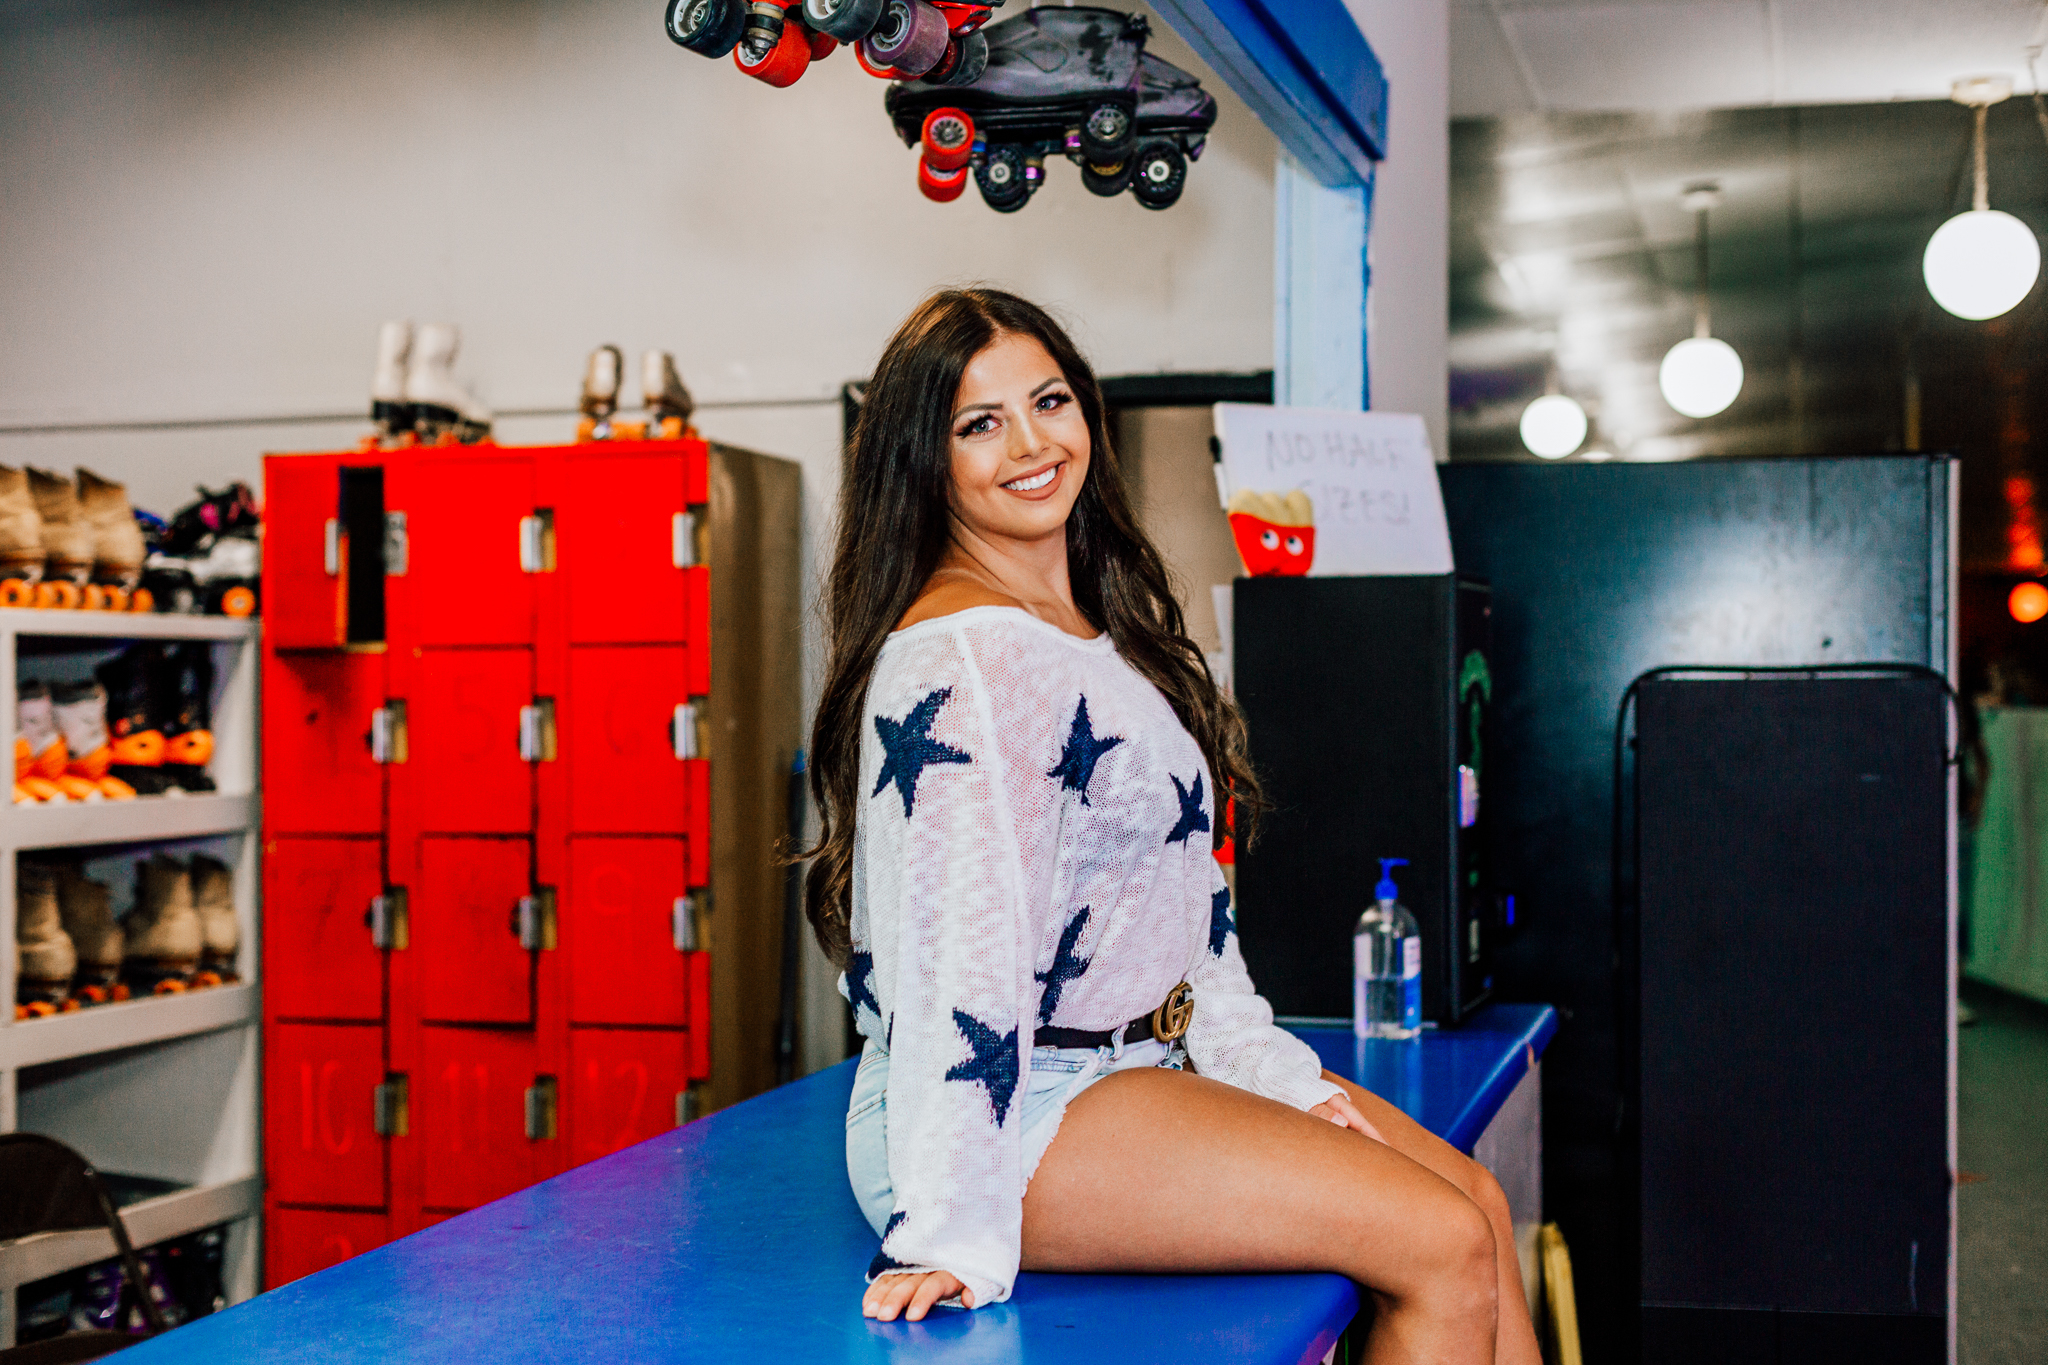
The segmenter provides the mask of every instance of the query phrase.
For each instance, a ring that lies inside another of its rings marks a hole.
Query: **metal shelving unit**
[[[101,1169],[181,1186],[126,1207],[122,1214],[138,1247],[225,1223],[228,1227],[224,1277],[230,1302],[251,1297],[257,1286],[261,1192],[258,1121],[260,1017],[258,880],[260,807],[257,785],[258,622],[226,618],[0,609],[0,752],[12,752],[20,680],[80,677],[129,642],[146,639],[205,640],[215,647],[213,794],[0,809],[0,934],[13,944],[17,854],[59,848],[83,852],[91,874],[113,885],[118,906],[134,861],[159,848],[210,853],[233,866],[236,908],[242,926],[239,984],[91,1008],[44,1019],[15,1021],[10,1007],[0,1019],[0,1132],[44,1131],[80,1150]],[[13,1343],[19,1286],[113,1256],[112,1238],[102,1230],[48,1234],[0,1243],[0,1348]],[[17,955],[0,953],[0,992],[12,1003]]]

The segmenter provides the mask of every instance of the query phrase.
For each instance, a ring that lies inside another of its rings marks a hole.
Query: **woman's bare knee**
[[[1470,1163],[1471,1177],[1465,1188],[1468,1195],[1493,1224],[1498,1233],[1511,1236],[1513,1224],[1512,1213],[1504,1192],[1495,1176],[1482,1164],[1475,1160]]]

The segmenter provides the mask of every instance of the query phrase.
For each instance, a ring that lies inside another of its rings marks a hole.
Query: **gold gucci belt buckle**
[[[1151,1014],[1154,1036],[1162,1042],[1173,1042],[1184,1036],[1190,1024],[1193,1010],[1193,994],[1191,986],[1184,980],[1174,986],[1164,1001]]]

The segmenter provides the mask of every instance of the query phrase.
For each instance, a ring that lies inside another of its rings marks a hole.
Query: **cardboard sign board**
[[[1311,576],[1441,574],[1453,570],[1452,555],[1436,468],[1422,419],[1419,415],[1219,403],[1214,407],[1219,495],[1227,511],[1235,494],[1250,493],[1283,496],[1298,489],[1308,497],[1313,513]]]

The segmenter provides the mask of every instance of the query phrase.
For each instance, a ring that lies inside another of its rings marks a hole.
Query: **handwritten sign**
[[[1451,572],[1453,564],[1440,488],[1423,421],[1418,415],[1218,403],[1213,412],[1221,456],[1216,469],[1220,496],[1227,508],[1232,494],[1247,490],[1281,493],[1298,488],[1308,494],[1314,510],[1315,548],[1311,576],[1411,575]]]

